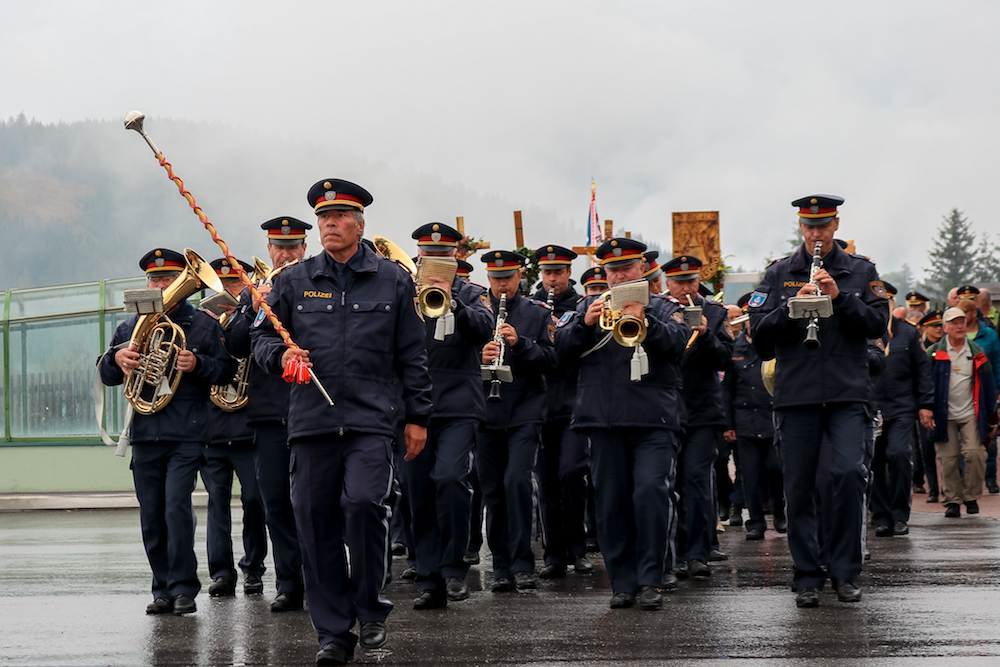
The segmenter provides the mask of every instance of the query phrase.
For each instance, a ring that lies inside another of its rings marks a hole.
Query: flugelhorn
[[[285,345],[291,349],[299,349],[287,331],[257,289],[245,271],[230,251],[228,246],[208,219],[201,207],[197,205],[192,194],[185,188],[182,180],[175,174],[171,165],[155,145],[143,127],[145,115],[138,111],[132,111],[127,114],[124,125],[126,130],[133,130],[141,135],[153,152],[160,165],[165,169],[170,180],[174,182],[181,196],[185,198],[214,241],[221,249],[226,259],[235,270],[243,283],[250,289],[254,302],[259,304],[268,320]],[[335,404],[311,368],[305,368],[310,380],[317,388],[331,406]]]
[[[140,315],[133,330],[129,346],[140,354],[139,365],[124,380],[123,388],[124,396],[139,414],[150,415],[164,408],[173,397],[181,378],[181,372],[176,368],[177,355],[186,348],[186,337],[182,328],[170,320],[167,312],[205,286],[220,292],[224,290],[220,279],[208,263],[194,251],[187,247],[184,252],[186,263],[184,270],[162,293],[162,312]]]
[[[649,302],[648,281],[641,280],[617,285],[600,296],[604,301],[599,322],[601,330],[612,331],[615,342],[624,347],[632,348],[641,345],[647,334],[646,320],[630,315],[624,314],[624,303],[636,302],[644,306]]]

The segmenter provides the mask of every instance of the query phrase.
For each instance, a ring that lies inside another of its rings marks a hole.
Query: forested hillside
[[[0,121],[0,289],[33,287],[139,275],[137,259],[151,247],[193,248],[209,259],[222,255],[139,135],[123,129],[121,121],[92,121],[48,126],[20,117]],[[338,177],[359,182],[372,192],[376,201],[366,212],[367,235],[382,234],[409,249],[409,233],[418,225],[434,219],[454,224],[455,215],[465,216],[467,233],[490,240],[495,248],[513,246],[512,209],[523,209],[526,244],[583,242],[587,192],[582,195],[580,212],[557,214],[504,197],[474,192],[462,186],[444,183],[434,175],[399,169],[336,151],[336,131],[325,132],[323,144],[303,145],[225,125],[151,118],[145,127],[231,248],[239,257],[266,256],[261,222],[279,215],[292,215],[311,222],[315,219],[304,197],[310,185],[321,178]],[[310,240],[309,255],[319,251],[319,243]]]

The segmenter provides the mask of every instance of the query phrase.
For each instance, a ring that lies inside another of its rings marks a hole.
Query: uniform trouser
[[[349,432],[341,437],[334,434],[297,439],[291,443],[291,497],[302,550],[305,591],[312,622],[317,631],[320,646],[334,641],[351,652],[357,638],[349,631],[355,622],[385,621],[393,604],[379,594],[387,574],[389,511],[384,503],[393,484],[392,437],[381,434]]]
[[[262,576],[265,570],[264,559],[267,553],[267,538],[265,526],[265,511],[257,484],[253,453],[250,448],[236,449],[221,447],[206,447],[204,451],[205,460],[200,472],[205,487],[208,493],[207,549],[209,573],[212,580],[221,577],[235,584],[237,576],[235,568],[231,535],[232,525],[231,506],[234,471],[240,481],[243,516],[242,536],[244,555],[238,563],[245,575]]]
[[[409,567],[416,567],[414,540],[411,529],[412,523],[412,516],[408,497],[408,493],[405,489],[405,478],[408,467],[404,465],[405,449],[405,424],[404,420],[399,420],[396,427],[393,463],[396,476],[393,496],[395,496],[390,506],[393,514],[390,525],[391,543],[399,542],[405,545],[407,549],[407,563]]]
[[[192,442],[152,442],[133,445],[131,466],[139,506],[144,547],[153,574],[152,589],[153,598],[173,599],[179,595],[195,598],[201,587],[197,573],[197,562],[194,550],[195,522],[191,497],[195,487],[197,472],[202,464],[202,445]]]
[[[936,451],[933,440],[927,430],[918,426],[917,429],[917,441],[918,451],[915,455],[923,461],[923,474],[926,479],[928,495],[939,495],[939,484],[937,470],[937,466]],[[923,478],[919,479],[915,479],[915,483],[922,483]]]
[[[258,487],[264,506],[267,527],[271,540],[277,592],[297,595],[303,592],[302,573],[302,558],[290,495],[290,451],[287,439],[287,426],[279,422],[253,425],[254,447],[253,454]]]
[[[465,578],[469,568],[463,559],[469,545],[470,515],[472,489],[469,480],[477,427],[476,419],[432,419],[428,430],[425,448],[414,460],[403,463],[405,495],[409,499],[418,588],[423,591],[432,591],[443,587],[445,578]]]
[[[585,519],[587,496],[587,473],[589,466],[588,440],[585,436],[569,429],[569,420],[559,420],[544,425],[541,434],[541,446],[538,457],[537,472],[540,482],[540,500],[545,564],[567,564],[586,555]]]
[[[876,439],[874,457],[872,464],[873,476],[871,495],[872,523],[877,526],[891,526],[897,522],[908,522],[910,515],[912,492],[911,484],[913,447],[916,428],[916,417],[912,414],[887,420],[883,423],[881,435]]]
[[[718,427],[696,427],[687,431],[683,438],[677,465],[678,508],[677,557],[680,562],[695,560],[707,563],[716,533],[716,517],[712,479],[713,465],[716,458],[719,431]]]
[[[476,449],[476,462],[484,503],[487,509],[487,542],[492,553],[495,578],[508,578],[515,572],[534,572],[534,559],[532,547],[532,520],[533,516],[532,477],[539,441],[539,426],[534,423],[503,430],[479,428]]]
[[[766,531],[766,521],[763,500],[771,494],[771,488],[765,484],[765,471],[778,469],[776,450],[772,438],[756,438],[737,436],[736,447],[741,468],[740,478],[743,486],[743,496],[750,515],[745,525],[747,531],[755,530]],[[781,494],[770,498],[773,515],[777,518],[783,516],[784,509]]]
[[[594,483],[598,539],[609,575],[613,593],[635,593],[639,586],[661,586],[670,525],[673,490],[670,483],[673,478],[678,441],[674,432],[661,429],[619,428],[590,430],[591,450],[591,470]]]
[[[717,439],[717,455],[713,464],[714,472],[714,485],[716,492],[716,505],[719,510],[719,517],[728,518],[730,507],[734,504],[745,506],[745,501],[743,497],[739,469],[738,455],[734,446],[724,440],[720,442]],[[732,454],[736,470],[736,476],[735,480],[729,476],[729,462],[730,454]],[[725,516],[721,511],[725,509]]]
[[[869,419],[867,406],[861,402],[780,408],[774,414],[779,432],[787,509],[789,547],[795,568],[794,587],[798,590],[808,587],[822,588],[828,575],[845,583],[855,581],[860,572],[862,563],[862,515],[867,476],[865,434]],[[824,476],[829,478],[829,538],[825,542],[827,557],[820,552],[817,504],[817,480]],[[828,465],[820,466],[822,446],[829,447]],[[828,562],[828,572],[824,570],[824,560]]]
[[[483,541],[483,514],[484,508],[483,503],[482,492],[477,469],[475,463],[475,453],[473,459],[474,464],[470,476],[470,484],[472,488],[472,494],[470,510],[470,537],[468,551],[478,553],[482,547]]]
[[[987,449],[980,443],[976,417],[972,415],[962,420],[949,420],[947,428],[948,440],[943,442],[936,442],[935,446],[941,467],[941,503],[946,504],[955,504],[977,500],[982,496]],[[964,472],[959,471],[959,455],[964,459]]]

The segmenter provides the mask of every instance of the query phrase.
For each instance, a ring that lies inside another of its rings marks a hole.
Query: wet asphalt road
[[[404,563],[394,561],[396,580],[387,590],[397,609],[389,616],[389,643],[378,651],[357,650],[354,663],[398,665],[574,664],[603,665],[703,664],[710,660],[739,659],[741,667],[764,665],[1000,665],[1000,523],[982,517],[946,520],[939,514],[914,514],[909,537],[869,539],[872,558],[863,576],[864,600],[855,606],[839,603],[832,592],[823,592],[819,609],[796,609],[790,589],[791,564],[784,538],[768,530],[765,542],[745,542],[743,528],[730,528],[720,539],[731,560],[713,565],[713,577],[707,582],[683,582],[680,590],[667,596],[662,612],[610,611],[608,580],[598,557],[595,574],[542,583],[537,593],[489,594],[488,553],[469,575],[471,598],[441,611],[413,612],[414,585],[397,581]],[[150,574],[141,545],[137,510],[0,513],[0,665],[312,665],[317,647],[307,613],[271,614],[267,605],[274,593],[269,560],[264,595],[217,599],[199,594],[196,615],[146,617]],[[203,586],[209,581],[204,566],[204,511],[199,511],[198,544]]]

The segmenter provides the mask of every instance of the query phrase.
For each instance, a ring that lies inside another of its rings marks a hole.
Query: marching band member
[[[183,300],[166,313],[170,319],[184,330],[187,348],[177,354],[176,367],[181,373],[180,381],[171,401],[158,411],[148,415],[136,413],[130,429],[130,441],[133,446],[131,466],[139,505],[144,546],[153,575],[152,588],[153,602],[146,607],[146,614],[185,614],[197,611],[194,599],[201,588],[194,549],[195,529],[191,497],[202,462],[202,447],[207,444],[209,391],[212,385],[229,382],[237,366],[223,346],[221,328],[213,318]],[[114,334],[109,352],[99,359],[99,372],[104,385],[119,385],[140,366],[141,352],[128,345],[139,316],[132,316],[120,324]],[[144,255],[138,264],[146,274],[148,288],[166,289],[176,280],[186,265],[184,254],[158,247]]]
[[[407,459],[413,459],[423,448],[432,405],[423,327],[413,280],[404,268],[383,258],[362,238],[365,226],[363,210],[373,199],[364,188],[344,180],[328,179],[314,184],[306,195],[316,214],[324,252],[283,270],[266,299],[300,348],[288,348],[267,320],[260,317],[251,333],[254,357],[269,373],[286,373],[305,383],[292,386],[289,407],[291,495],[302,553],[306,598],[320,646],[316,664],[342,664],[352,658],[357,637],[350,630],[357,620],[360,624],[360,643],[366,648],[378,648],[386,642],[385,621],[393,605],[380,594],[386,574],[389,544],[386,500],[393,482],[392,443],[397,416],[396,386],[402,387]],[[314,373],[328,389],[333,406],[307,377]]]
[[[668,518],[673,490],[671,486],[680,429],[680,359],[690,332],[677,305],[660,297],[652,297],[645,308],[637,302],[624,303],[623,314],[633,316],[646,323],[646,335],[642,345],[648,360],[648,373],[632,373],[636,350],[605,340],[611,335],[598,326],[606,299],[589,295],[572,311],[565,313],[558,322],[556,344],[560,362],[580,365],[577,394],[571,424],[574,429],[591,437],[591,468],[596,494],[597,532],[614,593],[609,606],[614,609],[635,606],[637,593],[641,608],[650,610],[662,608],[661,582],[668,537]],[[616,238],[605,241],[596,253],[611,286],[642,279],[644,244],[630,239]]]
[[[661,294],[663,291],[663,269],[656,261],[659,255],[658,251],[652,250],[644,253],[644,267],[643,278],[649,282],[650,290],[650,294]]]

